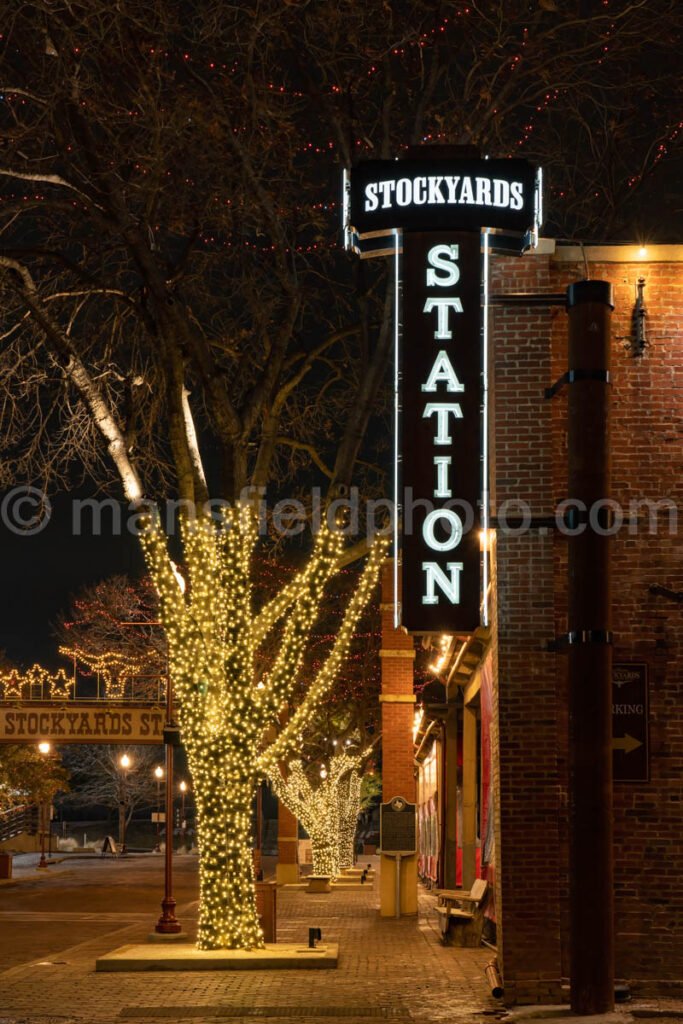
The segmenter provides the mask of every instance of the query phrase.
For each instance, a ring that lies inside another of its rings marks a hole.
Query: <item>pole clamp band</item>
[[[561,651],[571,646],[590,643],[601,644],[613,644],[613,632],[610,630],[590,630],[577,630],[568,632],[557,637],[548,643],[548,650],[553,651]]]
[[[587,380],[595,380],[600,381],[606,384],[611,384],[610,370],[602,369],[589,370],[575,369],[569,370],[558,379],[550,388],[546,388],[544,394],[546,399],[552,399],[562,388],[566,384],[572,384],[578,381]]]

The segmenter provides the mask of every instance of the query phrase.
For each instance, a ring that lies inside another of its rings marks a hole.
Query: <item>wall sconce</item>
[[[644,296],[645,278],[641,277],[637,280],[636,293],[636,299],[632,315],[631,352],[634,357],[640,357],[644,355],[644,351],[648,344],[646,329],[646,321],[647,313],[644,301]]]

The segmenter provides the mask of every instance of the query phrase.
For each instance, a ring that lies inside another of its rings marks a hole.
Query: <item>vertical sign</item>
[[[480,516],[482,368],[480,342],[481,265],[479,232],[446,231],[425,233],[403,232],[403,344],[402,363],[403,577],[402,624],[409,630],[421,632],[472,632],[480,623]]]

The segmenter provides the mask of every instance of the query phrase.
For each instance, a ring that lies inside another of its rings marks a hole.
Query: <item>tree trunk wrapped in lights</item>
[[[361,802],[360,796],[361,780],[358,770],[367,753],[355,755],[343,753],[331,757],[328,770],[323,769],[314,785],[300,760],[289,762],[285,774],[277,770],[271,772],[271,780],[278,796],[287,808],[301,821],[311,840],[313,867],[313,874],[337,877],[344,868],[352,865],[356,821]]]
[[[169,667],[196,800],[200,864],[199,949],[249,949],[264,946],[256,910],[251,841],[251,806],[258,778],[296,747],[318,704],[332,686],[350,643],[356,623],[374,588],[387,544],[380,539],[374,544],[330,652],[292,717],[272,743],[266,738],[273,719],[293,695],[311,628],[315,622],[326,583],[336,573],[343,545],[340,534],[324,527],[318,534],[307,564],[295,579],[257,613],[252,609],[251,562],[258,534],[255,511],[245,503],[223,510],[219,524],[206,517],[184,520],[182,527],[187,592],[183,594],[162,528],[151,518],[142,538],[148,568],[160,597],[160,612],[169,644]],[[256,677],[255,657],[269,632],[286,616],[273,666],[262,680]]]
[[[354,769],[340,781],[338,802],[339,808],[339,866],[342,871],[353,866],[355,857],[355,841],[358,816],[362,807],[362,777],[357,769]]]

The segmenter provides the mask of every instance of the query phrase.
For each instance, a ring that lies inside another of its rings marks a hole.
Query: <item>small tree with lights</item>
[[[365,784],[364,768],[372,748],[356,753],[340,747],[327,764],[309,763],[306,767],[300,759],[292,760],[287,766],[271,771],[270,777],[275,791],[282,802],[302,823],[311,840],[313,873],[335,877],[353,865],[356,829],[359,814],[372,801],[372,794]]]
[[[305,768],[301,760],[291,760],[284,772],[274,771],[271,778],[275,791],[284,804],[302,823],[311,840],[313,874],[334,877],[353,863],[353,839],[360,802],[360,776],[358,770],[364,755],[340,753],[330,758],[329,767],[314,765]],[[353,817],[353,834],[351,838],[351,858],[349,863],[348,849]]]

